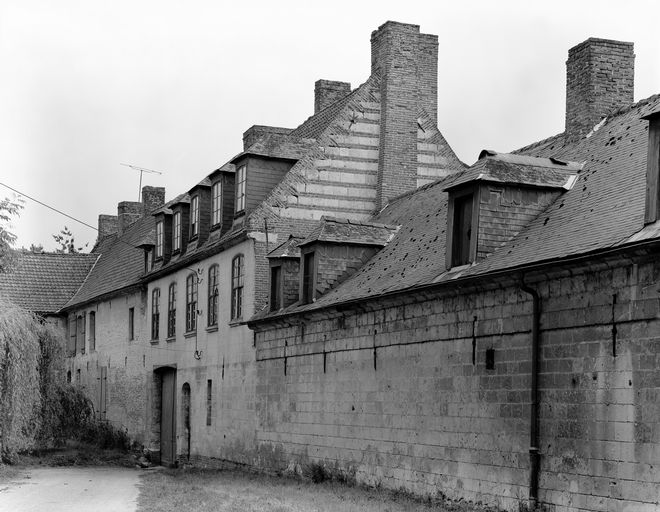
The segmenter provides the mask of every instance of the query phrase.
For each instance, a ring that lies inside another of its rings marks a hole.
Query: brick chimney
[[[98,217],[98,236],[97,240],[101,240],[103,238],[112,234],[117,233],[118,229],[118,217],[114,215],[100,214]]]
[[[569,141],[576,141],[587,135],[602,119],[615,110],[634,103],[634,62],[633,43],[594,38],[590,38],[570,49],[567,62],[566,95],[566,118],[565,131]]]
[[[154,211],[154,210],[163,206],[165,202],[165,187],[160,187],[144,186],[142,189],[142,203],[144,206],[144,213],[148,214]]]
[[[288,128],[257,125],[253,125],[243,133],[243,150],[246,150],[260,138],[267,135],[272,135],[287,136],[293,129]]]
[[[315,95],[314,112],[315,114],[333,104],[348,95],[351,91],[351,84],[346,82],[325,80],[321,79],[315,83]]]
[[[143,216],[144,210],[141,202],[127,201],[118,203],[118,235],[122,236],[128,227],[137,221]]]
[[[381,109],[380,144],[377,207],[382,208],[391,198],[416,188],[418,118],[423,109],[436,124],[437,116],[437,78],[438,40],[436,35],[421,34],[418,26],[388,21],[371,34],[372,74],[380,74]]]

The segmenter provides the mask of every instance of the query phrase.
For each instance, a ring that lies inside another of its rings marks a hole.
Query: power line
[[[26,194],[4,183],[0,182],[0,186],[1,185],[13,191],[18,194],[27,198],[45,207],[81,224],[94,230],[98,232],[98,228],[93,226],[70,215],[37,199]]]

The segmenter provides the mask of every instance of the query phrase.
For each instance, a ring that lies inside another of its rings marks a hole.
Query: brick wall
[[[569,139],[575,141],[586,135],[604,117],[622,107],[632,104],[634,100],[634,62],[633,43],[591,38],[568,50],[570,51],[567,62],[566,111],[566,133]]]
[[[333,104],[348,95],[351,91],[351,84],[346,82],[323,80],[324,79],[316,81],[315,86],[315,93],[314,112],[315,114]]]
[[[365,483],[494,504],[514,511],[528,497],[529,467],[531,299],[513,284],[480,282],[480,290],[405,296],[405,303],[365,301],[356,309],[287,319],[287,325],[257,326],[257,437],[261,450],[278,455],[268,460],[268,467],[281,469],[316,461]],[[633,264],[617,262],[526,277],[541,295],[540,430],[541,469],[539,498],[556,512],[582,510],[655,510],[660,472],[660,424],[658,366],[660,362],[660,297],[657,290],[658,263],[641,260]],[[494,350],[494,369],[486,369],[486,350]]]

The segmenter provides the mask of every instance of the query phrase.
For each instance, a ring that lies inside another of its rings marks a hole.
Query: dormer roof
[[[323,242],[365,245],[371,245],[384,246],[394,237],[398,230],[398,226],[371,222],[351,220],[343,218],[324,216],[317,227],[298,246],[304,246],[316,242]]]
[[[300,253],[299,245],[304,239],[301,237],[297,237],[290,235],[288,239],[273,250],[269,254],[268,252],[267,258],[300,258]]]
[[[563,189],[567,190],[571,188],[584,165],[583,163],[561,160],[553,157],[547,158],[515,154],[498,153],[490,150],[482,150],[478,161],[468,169],[464,171],[450,184],[445,187],[445,191],[455,189],[468,183],[480,181],[522,186]]]

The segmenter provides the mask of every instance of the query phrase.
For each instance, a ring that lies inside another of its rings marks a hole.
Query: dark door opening
[[[161,369],[161,377],[162,381],[161,388],[161,406],[160,439],[161,464],[165,466],[173,466],[176,462],[176,425],[175,402],[176,378],[176,370],[171,368]]]

